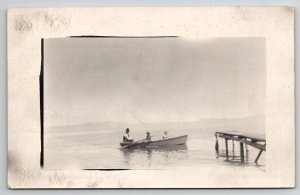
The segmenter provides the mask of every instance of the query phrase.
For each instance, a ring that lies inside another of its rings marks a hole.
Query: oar
[[[139,140],[133,143],[123,147],[124,148],[128,148],[135,145],[139,143],[139,141],[143,141],[141,140]]]
[[[146,139],[141,139],[143,140],[139,140],[133,143],[123,147],[124,148],[128,148],[133,146],[139,144],[143,143]],[[149,136],[152,137],[154,136]],[[145,143],[147,143],[146,141]]]

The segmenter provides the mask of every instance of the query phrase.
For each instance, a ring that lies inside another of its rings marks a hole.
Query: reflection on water
[[[258,150],[250,146],[244,149],[245,155],[245,163],[240,163],[240,158],[239,143],[228,142],[229,156],[229,161],[226,161],[225,150],[225,145],[223,139],[219,141],[219,154],[215,153],[215,138],[213,132],[209,132],[205,129],[191,129],[185,130],[185,134],[189,135],[186,145],[181,145],[169,147],[157,148],[120,149],[120,132],[111,132],[88,134],[75,134],[71,133],[67,136],[58,134],[46,137],[45,154],[45,168],[50,169],[66,169],[70,168],[91,169],[144,169],[148,170],[153,169],[178,169],[189,167],[214,167],[221,166],[231,169],[233,165],[237,169],[254,168],[258,171],[265,171],[265,152],[263,152],[258,162],[259,166],[254,163]],[[144,132],[135,132],[134,136],[136,139],[144,137]],[[178,129],[178,132],[175,131],[168,133],[175,137],[183,134]],[[154,135],[160,135],[160,130],[150,132]],[[160,136],[157,136],[152,139],[160,139]]]
[[[234,164],[256,166],[264,166],[264,161],[263,159],[262,159],[256,163],[255,164],[254,160],[256,156],[259,152],[260,151],[246,144],[243,145],[244,155],[244,162],[241,162],[241,156],[240,151],[239,144],[238,144],[232,140],[232,143],[228,142],[229,147],[227,147],[232,149],[230,150],[229,148],[228,153],[228,160],[226,154],[226,149],[224,148],[222,148],[217,151],[216,152],[216,159],[220,159],[224,161],[225,162]],[[263,162],[263,163],[260,163],[260,161]],[[230,146],[231,144],[231,148]]]
[[[232,150],[232,152],[229,152],[228,157],[228,158],[227,160],[226,158],[226,152],[225,150],[221,150],[218,152],[216,152],[216,157],[217,159],[222,158],[224,158],[226,161],[234,163],[241,162],[240,152],[238,151],[239,152]],[[244,163],[248,163],[249,161],[249,150],[246,150],[244,158],[244,161],[245,159]]]
[[[155,147],[133,148],[120,148],[121,153],[123,154],[126,165],[130,167],[134,166],[134,164],[146,158],[147,165],[148,167],[152,167],[152,165],[157,163],[157,160],[154,158],[159,158],[159,163],[163,164],[167,163],[168,164],[172,164],[172,160],[175,164],[180,158],[182,159],[186,159],[188,158],[187,149],[188,149],[186,145],[185,144],[183,145],[177,145],[166,147]]]

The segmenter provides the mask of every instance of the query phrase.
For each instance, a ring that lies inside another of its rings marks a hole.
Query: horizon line
[[[248,118],[255,117],[263,117],[266,115],[250,115],[252,116],[248,116],[236,118],[229,118],[225,117],[215,118],[202,118],[198,120],[188,121],[175,121],[157,122],[135,122],[137,123],[129,122],[115,121],[105,120],[107,121],[91,122],[77,123],[66,125],[68,124],[60,125],[55,125],[47,126],[47,128],[53,127],[64,126],[70,126],[83,125],[88,124],[105,123],[125,123],[129,125],[144,124],[151,124],[168,123],[189,123],[198,122],[202,120],[235,120]]]

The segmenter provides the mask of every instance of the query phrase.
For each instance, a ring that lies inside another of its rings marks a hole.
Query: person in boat
[[[128,127],[126,130],[126,132],[123,136],[123,142],[133,142],[134,140],[130,137],[129,133],[130,131]]]
[[[146,134],[146,139],[144,140],[148,141],[151,141],[151,136],[149,131],[146,132],[147,136]]]
[[[162,137],[162,139],[168,139],[168,135],[167,137],[168,132],[166,131],[164,131],[164,133]]]

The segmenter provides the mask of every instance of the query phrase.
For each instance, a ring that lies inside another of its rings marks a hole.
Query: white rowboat
[[[146,147],[164,147],[169,146],[182,145],[186,144],[187,139],[187,135],[183,135],[183,136],[176,137],[165,139],[150,141],[146,141],[138,142],[140,141],[134,142],[123,142],[119,144],[124,148],[129,148]]]

